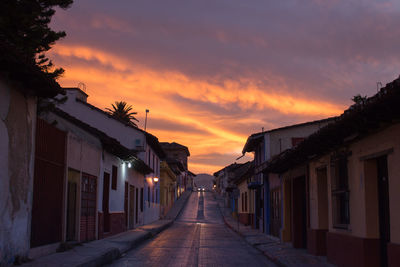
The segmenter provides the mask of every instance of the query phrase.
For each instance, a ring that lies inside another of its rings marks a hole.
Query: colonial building
[[[253,176],[254,168],[254,162],[250,161],[240,167],[235,170],[235,178],[233,181],[233,183],[236,187],[239,193],[238,196],[233,196],[237,198],[237,207],[238,217],[240,222],[245,225],[254,225],[253,220],[254,222],[254,199],[252,195],[253,191],[248,188],[248,184]]]
[[[61,242],[83,242],[105,237],[125,231],[143,223],[143,209],[140,209],[137,189],[143,186],[144,176],[154,171],[137,157],[135,152],[124,147],[115,139],[96,129],[59,109],[55,108],[41,115],[37,124],[34,185],[33,198],[32,225],[31,251],[30,256],[34,258],[55,251],[59,246]]]
[[[253,189],[255,206],[254,219],[254,227],[265,233],[279,237],[281,220],[280,216],[281,204],[281,184],[278,176],[273,173],[262,173],[261,170],[268,162],[271,159],[282,152],[295,146],[305,139],[308,136],[334,120],[334,118],[327,119],[297,124],[256,133],[249,136],[243,149],[242,153],[254,152],[254,156],[255,174],[253,178],[249,183],[249,188]]]
[[[65,88],[67,93],[67,100],[65,103],[58,105],[60,109],[103,132],[109,136],[115,139],[128,149],[137,151],[137,157],[143,161],[154,171],[146,175],[143,180],[143,185],[136,185],[134,189],[127,185],[128,194],[134,195],[135,200],[137,196],[141,209],[143,206],[143,223],[146,224],[154,221],[160,218],[159,189],[159,183],[154,182],[154,178],[159,178],[160,174],[160,160],[165,156],[163,151],[157,138],[149,133],[131,125],[120,121],[111,116],[104,111],[92,105],[87,102],[88,95],[83,91],[78,88]]]
[[[286,240],[306,245],[310,253],[327,256],[329,261],[339,266],[400,266],[400,212],[398,188],[400,188],[400,170],[398,162],[400,162],[400,78],[380,90],[378,94],[352,106],[347,110],[334,122],[314,133],[295,148],[287,151],[271,161],[264,167],[264,172],[279,173],[286,194],[283,215],[284,225],[282,231],[286,230],[286,234],[282,234]]]
[[[188,169],[188,158],[190,155],[189,149],[185,146],[174,142],[170,143],[166,142],[161,142],[160,144],[166,155],[167,160],[168,164],[176,165],[181,171],[177,176],[177,193],[179,197],[185,190],[192,190],[193,184],[193,179],[190,179],[191,176]]]
[[[172,206],[176,199],[176,188],[177,190],[176,181],[176,175],[169,166],[167,162],[162,160],[160,168],[160,198],[161,212],[160,210],[161,217],[165,217],[165,216],[168,212]]]

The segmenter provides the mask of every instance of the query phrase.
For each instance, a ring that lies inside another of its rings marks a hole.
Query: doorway
[[[380,245],[380,266],[384,267],[388,266],[387,245],[390,241],[390,220],[389,197],[388,170],[387,161],[387,155],[380,157],[376,159],[377,167],[377,181],[378,195],[379,217],[379,223]]]
[[[305,176],[301,176],[293,179],[292,202],[292,239],[294,248],[307,248],[307,227],[306,204],[306,187]]]
[[[80,177],[80,173],[72,170],[68,170],[68,174],[67,197],[67,223],[66,240],[69,241],[77,240],[77,235],[76,231],[77,227],[77,206],[78,192],[78,188]]]
[[[131,185],[129,185],[129,229],[133,229],[134,227],[134,222],[135,202],[135,187]]]
[[[138,213],[138,194],[139,196],[138,192],[138,188],[136,188],[135,201],[135,219],[136,219],[135,223],[138,224],[138,216],[139,218]]]
[[[96,226],[96,207],[97,185],[97,177],[88,174],[82,173],[81,194],[81,208],[80,231],[80,241],[82,242],[94,240],[96,238],[95,234]]]
[[[31,240],[30,238],[31,247],[37,247],[62,241],[63,212],[65,212],[63,204],[63,200],[64,185],[66,153],[66,133],[58,129],[44,121],[38,118],[36,126],[36,139],[35,162],[33,186],[32,220],[31,223]]]
[[[110,232],[110,221],[109,204],[109,200],[110,180],[110,174],[105,172],[104,171],[103,188],[103,198],[102,202],[103,218],[103,231],[106,233]]]
[[[271,235],[276,237],[280,237],[281,217],[281,197],[280,188],[278,187],[279,188],[275,188],[270,191],[270,207],[271,205],[270,214],[270,221],[271,219],[270,228],[270,233]]]

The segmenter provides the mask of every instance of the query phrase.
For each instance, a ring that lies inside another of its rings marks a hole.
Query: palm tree
[[[136,127],[137,127],[137,125],[134,121],[140,122],[133,116],[137,114],[137,112],[131,112],[132,110],[132,106],[123,101],[115,101],[115,103],[110,105],[112,105],[112,109],[108,108],[106,108],[107,111],[110,115],[119,120],[127,123]]]

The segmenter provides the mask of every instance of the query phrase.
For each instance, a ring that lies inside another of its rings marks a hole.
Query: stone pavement
[[[38,258],[33,261],[21,265],[25,267],[32,266],[32,267],[61,266],[90,266],[101,266],[111,262],[135,247],[172,225],[174,221],[185,205],[191,193],[190,191],[185,191],[182,195],[175,203],[168,216],[169,219],[159,220],[150,224],[138,227],[138,228],[128,231],[103,239],[81,244],[63,252],[51,254],[43,257]]]
[[[225,207],[223,198],[216,194],[214,194],[219,206],[224,219],[225,224],[234,231],[243,237],[245,241],[260,251],[271,260],[278,265],[287,267],[292,266],[301,267],[305,266],[324,267],[331,267],[335,266],[327,262],[326,257],[320,256],[315,256],[307,253],[306,249],[295,249],[289,244],[280,242],[280,240],[262,233],[257,230],[239,223],[239,228],[237,220],[232,217],[231,214],[230,209]]]

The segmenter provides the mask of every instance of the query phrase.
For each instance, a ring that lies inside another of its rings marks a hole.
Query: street
[[[112,263],[110,266],[276,266],[263,255],[244,241],[241,237],[225,226],[217,204],[212,193],[206,192],[194,192],[191,195],[184,209],[172,226],[152,239],[149,240]]]

